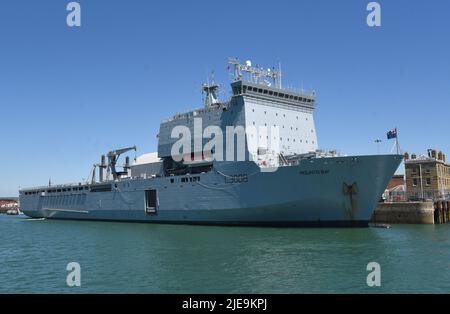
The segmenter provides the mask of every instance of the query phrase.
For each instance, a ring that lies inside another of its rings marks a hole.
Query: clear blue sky
[[[69,28],[66,24],[66,4],[70,1],[58,0],[38,1],[2,0],[0,4],[0,195],[17,195],[18,186],[46,185],[50,176],[54,183],[75,182],[87,177],[91,167],[101,154],[112,148],[137,144],[140,153],[156,151],[159,121],[175,113],[202,106],[200,85],[211,70],[215,70],[217,79],[226,89],[222,97],[228,96],[227,57],[234,56],[266,66],[283,65],[286,83],[296,87],[314,88],[318,95],[318,106],[315,115],[319,146],[349,154],[377,154],[375,138],[382,138],[381,152],[389,152],[393,143],[385,140],[387,130],[398,126],[402,149],[420,154],[430,147],[445,150],[450,158],[450,36],[450,1],[380,1],[382,8],[382,27],[370,29],[366,23],[368,1],[261,1],[222,1],[199,0],[167,1],[132,1],[80,0],[82,15],[82,28]]]

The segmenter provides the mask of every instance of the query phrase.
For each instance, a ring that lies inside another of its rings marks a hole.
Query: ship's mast
[[[203,84],[202,89],[203,93],[205,94],[204,101],[205,107],[210,107],[214,105],[215,104],[219,103],[218,94],[219,86],[216,84],[211,84],[213,85],[207,84]]]
[[[247,60],[244,65],[240,63],[239,59],[235,58],[229,58],[228,64],[234,66],[234,74],[233,81],[245,80],[253,83],[266,85],[270,86],[272,85],[278,88],[282,89],[281,82],[281,64],[278,70],[274,68],[270,69],[271,68],[265,69],[261,68],[257,65],[253,68],[251,61]]]

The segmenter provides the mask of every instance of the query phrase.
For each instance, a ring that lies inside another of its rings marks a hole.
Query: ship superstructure
[[[218,85],[213,82],[203,85],[204,107],[175,115],[161,123],[158,138],[158,152],[138,157],[132,165],[127,158],[122,171],[116,169],[120,155],[137,148],[129,147],[109,152],[93,169],[91,181],[76,185],[62,185],[20,190],[22,211],[29,216],[46,218],[202,224],[307,226],[366,226],[379,198],[402,159],[401,155],[340,156],[335,152],[319,151],[313,115],[316,102],[315,92],[293,91],[283,88],[280,69],[264,69],[252,66],[249,61],[242,65],[237,59],[229,59],[229,66],[233,68],[232,97],[223,103],[218,97]],[[181,133],[190,135],[187,146],[179,146]],[[96,169],[99,169],[99,181],[95,177]]]

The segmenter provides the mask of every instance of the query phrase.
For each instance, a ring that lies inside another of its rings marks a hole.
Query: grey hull
[[[378,201],[400,162],[402,157],[398,155],[365,156],[318,158],[302,160],[299,165],[282,167],[273,172],[262,172],[253,162],[215,163],[213,171],[196,175],[200,181],[183,183],[178,180],[171,182],[172,177],[144,179],[139,178],[112,182],[112,191],[94,192],[92,187],[87,190],[67,193],[62,196],[54,197],[42,193],[38,195],[21,196],[22,211],[27,215],[34,218],[139,222],[189,224],[282,226],[321,227],[359,227],[366,226]],[[149,189],[157,190],[158,204],[156,213],[148,214],[145,210],[145,192]],[[246,179],[241,182],[230,181],[229,178],[244,175]]]

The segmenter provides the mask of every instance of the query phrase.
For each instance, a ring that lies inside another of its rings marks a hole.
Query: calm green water
[[[450,225],[428,226],[395,225],[392,229],[288,229],[182,226],[93,222],[30,220],[23,216],[10,216],[0,215],[0,292],[61,292],[65,293],[86,292],[151,293],[223,293],[338,292],[450,292]],[[81,287],[69,288],[66,284],[66,265],[73,260],[81,265]],[[366,265],[373,260],[381,265],[381,287],[369,288],[366,283]]]

